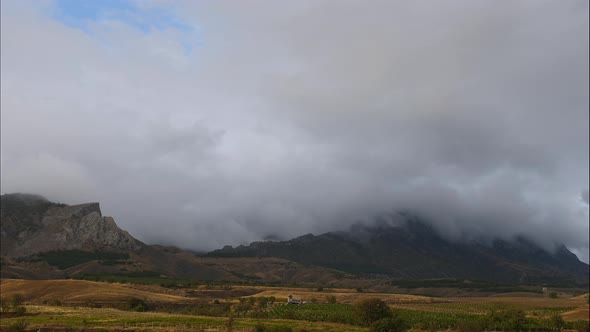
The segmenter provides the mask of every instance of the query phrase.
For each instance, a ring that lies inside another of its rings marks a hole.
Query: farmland
[[[401,319],[407,328],[418,330],[465,330],[462,326],[472,324],[483,327],[509,331],[514,325],[524,329],[549,330],[557,324],[563,327],[586,331],[588,318],[588,296],[561,292],[555,298],[534,293],[508,293],[485,297],[433,297],[402,294],[380,293],[341,288],[306,288],[228,285],[188,285],[184,287],[165,287],[160,285],[107,282],[96,282],[84,280],[18,280],[4,279],[1,283],[2,296],[5,302],[16,296],[21,298],[26,312],[18,316],[8,312],[2,312],[2,328],[21,322],[27,323],[29,328],[43,328],[83,330],[90,328],[99,328],[109,330],[164,330],[173,328],[177,330],[217,330],[252,331],[275,327],[295,331],[369,331],[368,327],[360,322],[355,311],[355,303],[372,299],[381,299],[390,309],[394,317]],[[302,299],[307,303],[300,305],[287,305],[285,300],[289,294]],[[141,307],[130,305],[135,300]]]

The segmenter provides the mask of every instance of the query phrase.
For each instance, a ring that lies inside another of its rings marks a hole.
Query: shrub
[[[558,294],[555,292],[551,292],[547,295],[551,298],[558,298]]]
[[[360,323],[367,326],[379,320],[392,317],[392,314],[388,306],[382,300],[374,298],[362,300],[355,304],[353,308],[355,317]]]
[[[145,301],[140,299],[134,298],[132,298],[127,301],[126,306],[127,310],[137,311],[140,312],[144,312],[149,310],[149,307]]]
[[[554,329],[560,330],[561,328],[565,327],[565,322],[562,317],[558,314],[556,313],[549,318],[549,325]]]
[[[371,326],[369,332],[399,332],[406,331],[407,328],[405,323],[399,316],[394,318],[386,318],[375,321]]]
[[[49,299],[47,302],[48,305],[53,306],[61,306],[62,304],[62,302],[60,300],[56,299]]]
[[[17,306],[15,307],[14,308],[14,312],[16,316],[21,316],[25,314],[27,310],[26,309],[24,306]]]
[[[326,298],[326,302],[330,304],[335,304],[336,302],[336,297],[333,295],[328,295],[324,298]]]
[[[523,330],[529,319],[526,318],[524,311],[520,310],[504,310],[506,311],[493,312],[487,317],[489,328],[497,329],[498,328],[503,329],[507,329],[513,331]]]

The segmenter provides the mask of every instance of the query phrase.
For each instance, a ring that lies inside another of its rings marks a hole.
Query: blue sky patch
[[[53,17],[65,25],[82,30],[90,34],[88,23],[93,21],[110,20],[118,21],[132,26],[145,33],[148,33],[154,30],[159,30],[174,29],[183,32],[184,35],[180,42],[188,52],[197,42],[197,31],[194,27],[184,22],[171,11],[161,7],[152,7],[148,8],[138,7],[135,1],[117,0],[57,0],[55,10]]]

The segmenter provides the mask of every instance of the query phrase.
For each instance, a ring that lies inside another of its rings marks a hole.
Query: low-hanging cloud
[[[101,202],[103,212],[143,240],[202,250],[253,241],[269,235],[287,238],[307,233],[344,229],[358,221],[396,210],[412,211],[430,221],[449,238],[526,235],[548,248],[562,242],[588,261],[588,89],[588,2],[580,0],[558,1],[450,1],[440,4],[411,1],[360,1],[234,2],[216,1],[142,2],[137,11],[163,6],[186,25],[198,27],[202,35],[189,50],[184,30],[175,28],[143,30],[116,19],[89,20],[86,30],[67,26],[51,17],[52,3],[2,1],[2,192],[34,191],[53,199],[74,203],[83,198]]]

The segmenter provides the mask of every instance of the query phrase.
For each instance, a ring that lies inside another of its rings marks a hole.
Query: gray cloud
[[[458,238],[486,235],[505,237],[524,233],[549,248],[563,242],[588,261],[588,10],[587,1],[562,1],[447,1],[444,6],[412,1],[343,1],[253,2],[195,1],[165,3],[187,23],[202,27],[204,44],[188,53],[176,29],[142,32],[122,22],[92,21],[89,33],[62,25],[45,13],[50,9],[21,2],[2,1],[2,192],[34,191],[62,201],[95,200],[125,228],[145,241],[169,243],[195,249],[208,249],[260,239],[269,234],[285,237],[346,228],[354,222],[397,209],[412,210],[433,222],[447,237]]]

